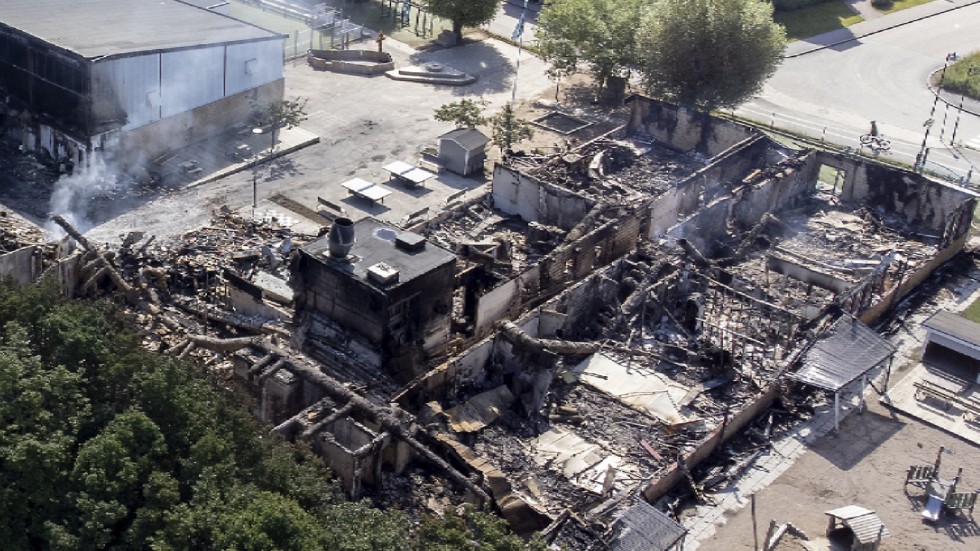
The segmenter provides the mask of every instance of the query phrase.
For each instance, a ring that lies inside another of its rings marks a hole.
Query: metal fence
[[[370,31],[344,17],[341,10],[321,3],[312,9],[280,0],[236,0],[253,8],[262,9],[263,15],[254,16],[265,20],[250,21],[261,26],[265,24],[289,35],[284,45],[284,59],[292,59],[305,56],[309,49],[347,49],[351,43],[373,34]],[[296,23],[302,23],[303,27],[291,27]],[[252,19],[246,15],[245,20]]]

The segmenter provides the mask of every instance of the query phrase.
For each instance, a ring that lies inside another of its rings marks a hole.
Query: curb
[[[250,169],[259,165],[301,149],[320,142],[320,137],[315,135],[315,138],[309,139],[289,147],[277,150],[271,155],[245,163],[241,163],[213,173],[205,177],[188,184],[184,189],[189,189],[213,182],[231,175]]]
[[[920,21],[979,3],[980,0],[974,0],[965,4],[953,7],[896,24],[862,34],[853,36],[847,39],[819,46],[812,49],[782,57],[785,59],[789,59],[798,57],[826,49],[831,48],[869,36]]]
[[[927,79],[926,84],[931,93],[942,102],[948,106],[956,109],[960,109],[964,112],[968,113],[976,117],[980,117],[980,113],[977,112],[974,107],[964,107],[960,108],[958,104],[952,103],[943,96],[941,89],[934,88],[931,83],[932,76],[943,69],[937,69],[931,73]],[[970,99],[972,101],[977,103],[977,100]]]

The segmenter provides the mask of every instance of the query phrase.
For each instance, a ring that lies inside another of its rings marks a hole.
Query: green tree
[[[488,22],[494,17],[499,6],[499,0],[425,0],[425,6],[430,13],[452,22],[452,30],[456,37],[457,43],[461,42],[463,38],[462,30],[464,26],[478,26]]]
[[[0,463],[0,540],[5,551],[98,549],[176,551],[192,549],[369,551],[478,548],[505,551],[531,549],[507,531],[502,520],[479,512],[443,521],[430,519],[419,529],[405,514],[344,501],[323,463],[305,447],[290,445],[277,438],[190,365],[146,351],[107,302],[94,305],[60,299],[57,286],[12,289],[0,284]]]
[[[462,99],[461,100],[443,105],[436,109],[434,115],[435,119],[442,122],[450,122],[456,125],[457,128],[472,128],[486,123],[486,119],[483,115],[483,110],[486,102],[482,99],[478,100]]]
[[[79,450],[70,478],[76,491],[71,494],[77,513],[77,534],[83,548],[104,548],[130,523],[135,512],[142,504],[143,489],[151,474],[167,457],[167,448],[159,427],[142,412],[131,410],[118,415],[100,434],[86,442]]]
[[[253,124],[265,131],[271,132],[271,144],[274,151],[279,128],[291,129],[299,125],[307,119],[306,106],[307,98],[297,98],[292,100],[285,99],[273,101],[263,104],[253,105]]]
[[[85,379],[60,365],[49,369],[36,353],[28,335],[33,331],[18,322],[23,319],[37,320],[36,311],[30,308],[19,309],[19,315],[0,308],[0,316],[8,320],[2,332],[0,348],[0,520],[0,537],[5,549],[28,549],[31,543],[43,539],[50,530],[46,520],[62,516],[65,507],[63,500],[73,459],[75,444],[82,426],[90,421],[91,407],[85,392]],[[21,301],[11,296],[0,296],[0,303],[11,305]],[[24,292],[24,297],[44,299],[31,291]]]
[[[493,127],[492,142],[500,148],[501,152],[505,152],[511,149],[516,144],[533,137],[533,130],[528,122],[516,116],[510,104],[506,104],[501,112],[490,119]]]
[[[772,4],[764,0],[657,0],[644,15],[639,33],[639,49],[642,53],[639,63],[645,85],[652,95],[684,106],[706,111],[718,108],[733,108],[758,92],[780,63],[786,41],[784,28],[772,21]]]
[[[580,64],[586,64],[595,79],[598,93],[605,86],[609,78],[615,76],[625,76],[636,61],[636,39],[637,23],[645,0],[552,0],[539,14],[536,36],[542,57],[552,65],[552,74],[559,77],[574,73]]]
[[[423,518],[419,531],[420,549],[427,551],[455,551],[461,549],[477,549],[491,551],[545,551],[548,547],[536,537],[527,542],[510,532],[505,521],[494,515],[475,510],[470,506],[465,506],[459,510],[447,512],[444,519],[437,519],[430,517]]]

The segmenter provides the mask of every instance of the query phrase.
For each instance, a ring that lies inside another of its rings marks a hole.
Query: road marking
[[[980,150],[980,135],[972,139],[963,143],[963,145],[969,148],[976,150]]]

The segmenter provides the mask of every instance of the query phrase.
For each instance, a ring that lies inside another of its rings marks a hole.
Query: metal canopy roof
[[[891,535],[875,512],[859,506],[852,505],[824,512],[827,515],[838,518],[853,531],[855,537],[860,544],[866,544],[879,541],[879,534],[883,540]]]
[[[247,23],[174,0],[1,0],[0,5],[0,27],[8,26],[60,48],[74,52],[88,59],[141,52],[184,48],[213,44],[279,38],[283,36]]]
[[[939,310],[922,324],[926,328],[960,340],[974,346],[980,346],[980,324],[959,315],[943,310]]]
[[[645,502],[641,501],[629,508],[615,524],[616,537],[609,544],[610,549],[617,551],[666,551],[671,549],[688,533],[686,529],[664,513]]]
[[[894,346],[856,318],[845,315],[838,319],[829,329],[819,336],[815,344],[804,354],[801,368],[790,377],[807,384],[836,392],[893,355],[896,350]]]

